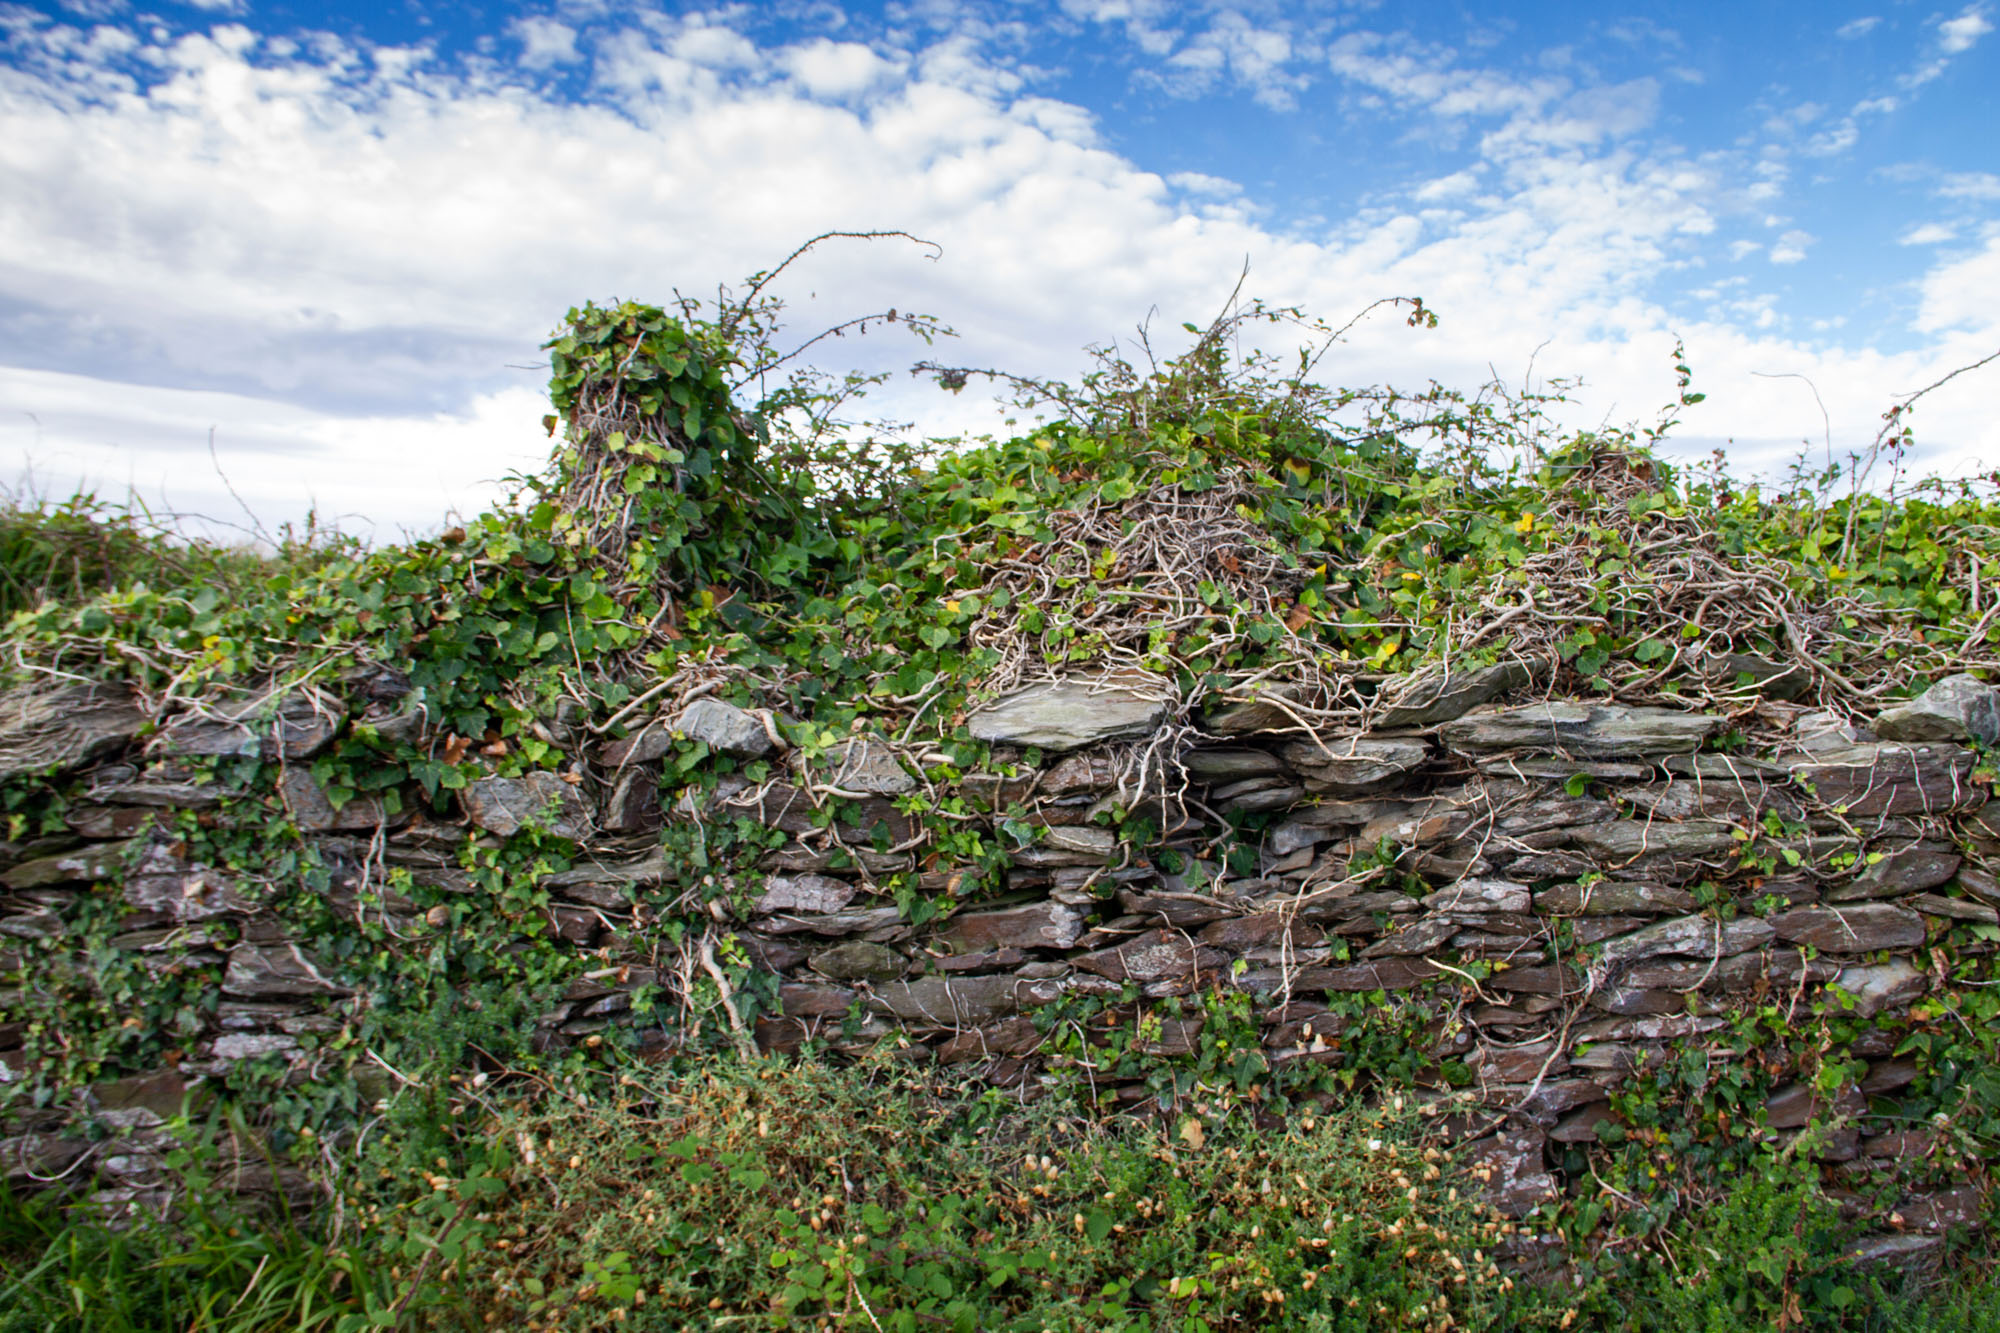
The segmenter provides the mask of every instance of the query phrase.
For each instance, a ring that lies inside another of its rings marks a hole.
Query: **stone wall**
[[[152,815],[213,806],[218,792],[188,766],[203,756],[254,755],[280,767],[276,793],[329,868],[339,903],[370,903],[412,941],[445,921],[380,888],[391,866],[434,888],[470,893],[454,854],[468,836],[503,840],[531,821],[582,844],[574,866],[545,880],[552,945],[593,959],[541,1022],[540,1041],[589,1044],[626,1025],[652,1050],[676,1045],[672,1002],[636,1016],[635,994],[683,995],[718,968],[715,947],[740,948],[776,982],[782,1006],[737,1034],[768,1049],[868,1050],[899,1036],[965,1077],[1032,1093],[1077,1071],[1052,1056],[1050,1016],[1095,997],[1099,1025],[1132,1028],[1143,1053],[1167,1063],[1199,1047],[1206,995],[1248,996],[1270,1067],[1341,1064],[1355,995],[1399,997],[1416,1015],[1414,1062],[1501,1208],[1519,1217],[1562,1188],[1562,1155],[1614,1123],[1610,1095],[1759,1007],[1846,1013],[1858,1078],[1832,1091],[1781,1083],[1758,1109],[1773,1134],[1831,1121],[1822,1158],[1862,1178],[1938,1147],[1894,1105],[1919,1068],[1896,1050],[1913,1010],[1962,966],[1986,968],[2000,933],[2000,806],[1990,806],[1979,748],[2000,739],[2000,703],[1987,685],[1957,676],[1860,727],[1750,687],[1732,716],[1537,698],[1530,671],[1509,665],[1384,686],[1373,729],[1313,737],[1282,690],[1176,725],[1168,683],[1131,675],[1041,683],[992,702],[964,720],[993,753],[983,771],[957,775],[936,755],[863,733],[808,760],[768,715],[703,697],[610,742],[556,717],[551,737],[585,761],[569,771],[483,779],[460,792],[456,821],[391,814],[367,798],[334,807],[305,764],[346,726],[416,727],[391,669],[174,719],[160,729],[112,687],[79,686],[0,716],[0,770],[82,772],[87,798],[69,807],[70,834],[6,847],[0,973],[17,998],[62,935],[65,903],[86,892],[121,894],[127,918],[114,944],[181,969],[206,958],[221,978],[202,1033],[173,1066],[83,1091],[69,1105],[13,1113],[7,1170],[44,1177],[79,1165],[117,1174],[66,1121],[81,1110],[141,1131],[184,1092],[246,1060],[290,1065],[295,1080],[334,1076],[304,1036],[338,1029],[358,1000],[334,960],[315,957],[260,908],[261,888],[190,860]],[[785,835],[750,877],[708,895],[706,933],[666,930],[690,900],[659,830],[741,818]],[[1922,1250],[1941,1227],[1974,1215],[1968,1195],[1934,1192],[1903,1200],[1884,1252]],[[771,776],[665,788],[661,761],[688,737]],[[916,814],[997,837],[1005,866],[955,864]],[[882,885],[894,875],[959,909],[918,927]],[[1159,1102],[1147,1081],[1091,1074],[1104,1103],[1142,1110]],[[0,1077],[22,1077],[24,1024],[0,1021]],[[1128,817],[1154,830],[1142,847],[1113,832]]]

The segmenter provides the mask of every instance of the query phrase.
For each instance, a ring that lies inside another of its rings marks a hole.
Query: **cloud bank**
[[[1932,258],[1895,351],[1782,335],[1770,265],[1797,268],[1816,237],[1775,214],[1724,260],[1717,229],[1763,215],[1786,173],[1781,156],[1684,152],[1660,136],[1658,82],[1495,71],[1392,32],[1292,33],[1239,16],[1168,34],[1145,7],[1099,6],[1074,21],[1120,25],[1157,57],[1149,78],[1190,91],[1245,80],[1282,114],[1312,66],[1366,114],[1387,106],[1416,132],[1462,142],[1457,170],[1369,192],[1339,221],[1278,224],[1240,183],[1197,172],[1157,172],[1109,147],[1097,116],[1056,96],[995,28],[973,24],[779,41],[713,17],[646,16],[613,25],[522,18],[484,54],[446,59],[427,47],[365,47],[320,33],[275,39],[233,22],[197,32],[7,18],[11,58],[0,78],[0,446],[50,486],[81,477],[229,519],[240,497],[268,525],[318,508],[392,532],[480,505],[503,476],[543,458],[537,343],[581,299],[705,293],[770,263],[826,229],[899,228],[939,242],[944,255],[888,244],[828,250],[785,277],[781,289],[804,332],[886,305],[938,313],[965,336],[942,357],[1031,374],[1073,374],[1083,345],[1117,335],[1157,307],[1166,327],[1211,314],[1248,259],[1251,291],[1339,319],[1383,295],[1421,294],[1444,318],[1436,332],[1369,324],[1324,364],[1332,380],[1463,385],[1539,372],[1582,377],[1576,422],[1647,417],[1673,394],[1668,350],[1681,338],[1712,401],[1689,418],[1682,447],[1699,454],[1726,437],[1742,465],[1772,470],[1822,428],[1799,375],[1813,379],[1841,445],[1864,443],[1890,399],[2000,345],[2000,233],[1978,216],[1907,233]],[[2000,456],[2000,429],[1974,392],[1926,404],[1923,466],[1963,472]],[[902,378],[882,406],[932,433],[996,424],[995,414]],[[832,346],[862,368],[905,366],[921,350],[872,338]],[[1986,31],[1977,6],[1933,30],[1936,59],[1958,55]],[[1985,177],[1943,178],[1939,198],[1988,199]]]

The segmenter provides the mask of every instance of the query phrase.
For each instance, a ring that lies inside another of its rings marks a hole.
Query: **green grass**
[[[66,1212],[54,1196],[27,1196],[0,1186],[0,1333],[52,1333],[55,1329],[95,1333],[216,1333],[258,1330],[330,1330],[355,1306],[356,1276],[367,1281],[358,1251],[328,1244],[285,1214],[257,1217],[211,1199],[193,1198],[171,1223],[143,1220],[116,1227],[93,1215]]]
[[[593,1084],[537,1084],[512,1094],[460,1084],[408,1098],[335,1182],[342,1200],[307,1223],[280,1210],[252,1216],[204,1184],[200,1150],[178,1155],[189,1187],[172,1219],[114,1227],[54,1200],[0,1190],[0,1333],[425,1329],[875,1330],[1604,1329],[1667,1333],[1803,1328],[1899,1333],[2000,1330],[2000,1290],[1965,1250],[1927,1290],[1856,1272],[1841,1257],[1850,1238],[1808,1164],[1774,1155],[1716,1204],[1691,1212],[1646,1245],[1599,1252],[1570,1270],[1518,1266],[1506,1258],[1537,1225],[1503,1223],[1475,1201],[1462,1170],[1395,1101],[1265,1119],[1106,1121],[1058,1094],[1026,1105],[998,1093],[965,1094],[919,1066],[840,1070],[818,1063],[715,1061],[679,1068],[637,1066]]]

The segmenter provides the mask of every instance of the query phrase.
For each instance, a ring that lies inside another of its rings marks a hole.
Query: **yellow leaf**
[[[1523,514],[1515,526],[1517,533],[1525,536],[1533,530],[1535,520],[1535,516],[1531,511]]]

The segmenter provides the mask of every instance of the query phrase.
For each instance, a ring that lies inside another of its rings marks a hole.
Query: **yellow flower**
[[[1531,512],[1525,512],[1514,526],[1516,531],[1523,536],[1528,535],[1533,529],[1535,521],[1535,515]]]

